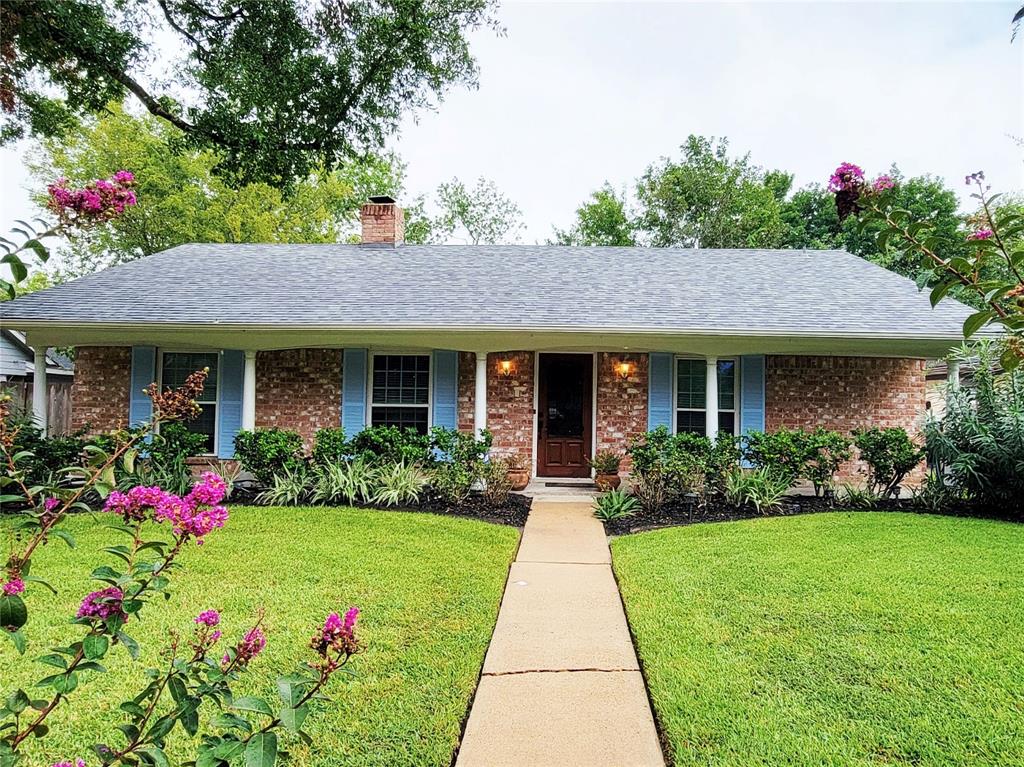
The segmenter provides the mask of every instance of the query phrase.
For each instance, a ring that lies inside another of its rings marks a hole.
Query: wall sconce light
[[[499,363],[499,371],[502,376],[507,378],[510,377],[513,371],[513,363],[511,359],[502,359]]]
[[[615,367],[615,372],[620,380],[627,380],[634,370],[634,366],[633,363],[627,360],[620,360]]]

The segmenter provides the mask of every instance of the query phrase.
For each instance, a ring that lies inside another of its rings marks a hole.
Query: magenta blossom
[[[863,181],[864,173],[860,167],[852,163],[842,162],[836,169],[830,178],[828,188],[829,191],[834,192],[844,191],[857,186]]]
[[[44,510],[48,513],[52,513],[57,507],[61,505],[61,500],[57,498],[51,497],[44,500]]]
[[[329,614],[321,631],[312,638],[310,647],[323,656],[327,655],[328,651],[333,651],[339,654],[351,655],[358,651],[358,641],[355,635],[355,626],[359,613],[359,608],[351,607],[346,612],[343,620],[338,614],[333,612]]]
[[[986,228],[982,228],[968,235],[967,239],[972,241],[987,240],[994,236],[993,230]]]
[[[53,763],[50,767],[86,767],[86,763],[81,758],[76,758],[73,763],[69,761],[64,761]]]
[[[239,667],[244,667],[263,650],[266,644],[266,636],[258,625],[250,629],[235,648],[235,664]],[[222,665],[226,668],[231,665],[231,659],[229,654],[225,654],[222,659]]]
[[[90,593],[83,600],[76,617],[94,620],[106,620],[113,617],[119,617],[123,622],[127,620],[128,616],[123,609],[124,594],[118,587],[109,587],[104,589]]]
[[[222,477],[213,472],[208,471],[202,473],[199,480],[186,497],[193,505],[197,504],[209,506],[214,506],[218,504],[224,499],[227,489],[227,483]]]
[[[219,612],[215,610],[207,610],[202,612],[194,619],[196,624],[200,624],[209,627],[219,626],[220,618]]]
[[[62,223],[80,226],[93,224],[109,220],[122,214],[126,208],[137,204],[135,192],[130,188],[135,182],[134,175],[127,171],[117,171],[110,179],[99,179],[89,183],[80,189],[71,189],[65,177],[48,186],[48,208],[59,217]]]
[[[205,472],[186,497],[182,498],[155,486],[149,487],[141,486],[133,488],[126,493],[115,491],[108,496],[104,507],[105,511],[116,513],[127,521],[143,521],[151,511],[153,520],[170,523],[176,535],[194,537],[198,545],[202,545],[204,537],[217,528],[223,527],[229,516],[227,508],[218,504],[226,494],[226,482],[214,472]]]
[[[0,588],[4,596],[12,596],[20,594],[25,591],[25,586],[24,582],[21,578],[15,577],[3,584]]]
[[[881,175],[873,181],[872,187],[875,192],[881,192],[892,188],[896,185],[894,181],[889,175]]]

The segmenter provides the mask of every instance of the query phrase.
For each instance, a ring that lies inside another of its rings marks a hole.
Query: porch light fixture
[[[617,375],[620,380],[627,380],[634,370],[634,364],[628,360],[621,360],[616,364],[615,369]]]
[[[513,364],[512,359],[502,359],[499,363],[499,371],[503,377],[509,378],[513,371]]]

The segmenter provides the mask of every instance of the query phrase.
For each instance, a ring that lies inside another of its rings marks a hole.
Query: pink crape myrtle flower
[[[219,625],[220,617],[218,610],[207,610],[202,612],[194,619],[196,624],[212,627]]]
[[[209,506],[219,505],[226,495],[227,483],[221,476],[213,472],[208,471],[202,473],[199,480],[186,497],[193,505],[197,504]]]
[[[262,652],[266,644],[266,637],[260,626],[253,626],[244,636],[235,649],[235,664],[241,668],[247,666],[250,661]],[[222,659],[222,666],[227,667],[231,665],[231,658],[229,654],[225,654]]]
[[[354,654],[358,649],[358,641],[355,634],[355,627],[360,610],[356,607],[351,607],[346,612],[343,619],[336,611],[329,614],[321,630],[311,641],[310,647],[325,657],[330,649],[340,654]]]
[[[105,620],[115,616],[127,621],[128,616],[123,609],[124,594],[118,587],[109,587],[105,589],[89,593],[83,600],[75,617],[93,620]]]
[[[226,481],[214,472],[205,472],[187,496],[180,497],[155,486],[149,487],[141,486],[133,488],[126,493],[113,491],[107,499],[103,510],[120,515],[127,521],[143,521],[150,511],[154,520],[169,523],[176,535],[194,537],[198,545],[202,545],[204,537],[215,529],[223,527],[229,516],[227,508],[219,504],[226,493]]]
[[[124,213],[126,208],[137,204],[136,194],[131,188],[135,182],[134,174],[123,170],[114,174],[108,179],[98,179],[86,184],[82,189],[70,189],[68,179],[62,177],[48,187],[48,198],[47,206],[64,224],[86,225],[110,220]]]
[[[864,171],[858,166],[852,163],[847,162],[843,162],[835,170],[829,180],[828,189],[831,192],[838,192],[846,190],[861,183],[864,177]]]
[[[15,577],[5,583],[0,588],[4,596],[12,596],[22,594],[25,590],[25,585],[23,580],[19,577]]]
[[[988,240],[994,236],[993,230],[986,228],[982,228],[968,235],[967,239],[973,241]]]
[[[76,758],[73,763],[70,761],[66,761],[56,762],[51,765],[51,767],[86,767],[86,763],[81,758]]]
[[[881,175],[876,178],[872,184],[872,187],[875,192],[881,192],[892,188],[896,185],[894,181],[889,175]]]

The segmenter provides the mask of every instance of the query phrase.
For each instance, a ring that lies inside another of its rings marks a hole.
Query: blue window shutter
[[[347,437],[352,437],[362,431],[366,426],[367,349],[345,348],[343,356],[343,368],[341,422]]]
[[[673,355],[669,353],[649,353],[649,402],[648,429],[653,430],[663,425],[671,431],[672,425],[672,394],[673,380],[672,367]]]
[[[130,378],[130,384],[129,425],[133,427],[138,426],[150,420],[152,416],[152,401],[142,390],[156,381],[156,348],[152,346],[132,346],[132,362]]]
[[[432,403],[432,426],[438,426],[453,430],[457,428],[458,352],[448,350],[434,350],[432,357],[433,396]]]
[[[745,433],[751,431],[763,431],[765,427],[765,360],[764,355],[747,355],[740,358],[740,373],[741,377],[740,398],[740,432]]]
[[[219,377],[220,393],[219,391],[217,435],[218,457],[224,459],[232,458],[235,454],[234,439],[241,428],[244,367],[244,352],[240,350],[223,350],[221,354]]]

